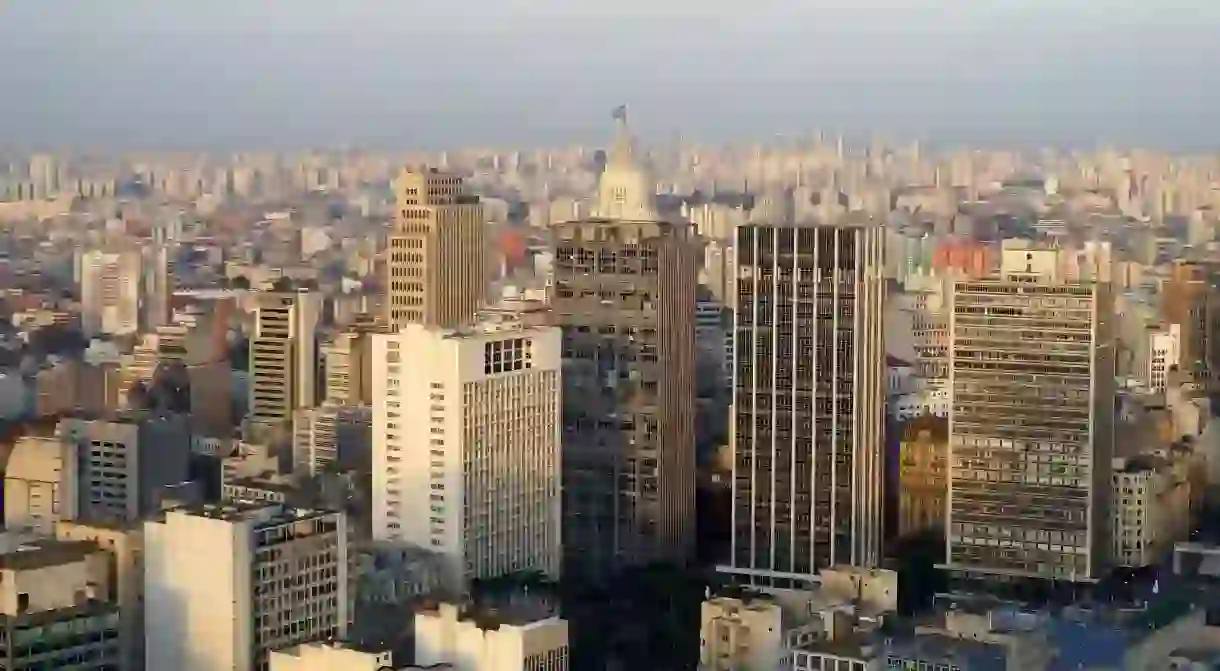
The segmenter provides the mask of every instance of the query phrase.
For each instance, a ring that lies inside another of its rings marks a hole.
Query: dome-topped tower
[[[626,107],[622,106],[615,110],[614,115],[617,124],[616,135],[613,145],[608,154],[606,167],[601,176],[599,183],[597,204],[592,216],[598,218],[643,221],[658,221],[660,217],[656,205],[655,182],[647,170],[637,162],[635,154],[635,142],[627,124]]]

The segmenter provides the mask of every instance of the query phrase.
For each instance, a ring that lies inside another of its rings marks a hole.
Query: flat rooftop
[[[45,539],[19,545],[10,551],[0,555],[0,569],[20,571],[25,570],[33,570],[80,561],[93,554],[104,551],[93,541],[62,541],[51,539]]]

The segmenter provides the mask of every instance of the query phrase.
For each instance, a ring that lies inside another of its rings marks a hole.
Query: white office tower
[[[376,334],[373,340],[373,538],[421,547],[442,554],[451,586],[523,571],[539,571],[558,578],[560,553],[560,332],[557,328],[529,326],[508,318],[454,331],[410,324],[397,334]]]
[[[144,522],[144,583],[146,622],[145,640],[146,668],[182,671],[266,671],[271,651],[344,636],[350,619],[347,526],[344,513],[292,508],[281,504],[240,502],[169,510],[160,518]]]
[[[78,272],[81,290],[81,317],[84,334],[88,337],[100,335],[127,335],[136,333],[140,325],[141,285],[142,279],[141,256],[138,251],[97,249],[81,254]]]
[[[427,609],[416,613],[414,622],[415,664],[422,668],[447,664],[455,671],[567,671],[569,667],[568,625],[565,620],[541,613],[497,611],[489,613],[458,610],[457,606],[442,603],[433,610]]]

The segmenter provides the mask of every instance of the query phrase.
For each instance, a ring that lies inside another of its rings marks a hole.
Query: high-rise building
[[[622,569],[657,562],[684,562],[693,546],[695,475],[695,309],[700,250],[690,223],[665,221],[655,207],[655,184],[635,159],[634,142],[623,122],[599,184],[598,205],[592,218],[553,225],[554,262],[551,301],[555,323],[563,328],[564,382],[564,531],[565,569],[590,580],[603,580]]]
[[[434,170],[420,171],[403,171],[394,183],[398,208],[390,235],[386,274],[387,298],[386,302],[387,322],[396,327],[411,323],[453,327],[469,322],[474,318],[484,298],[490,271],[483,210],[478,197],[468,193],[460,177]]]
[[[141,302],[142,313],[141,322],[144,329],[152,329],[170,322],[171,316],[170,300],[173,292],[170,255],[170,248],[163,244],[152,244],[145,247],[143,254]]]
[[[274,426],[288,426],[294,409],[314,406],[316,401],[317,367],[316,330],[320,314],[320,295],[303,290],[292,292],[268,292],[258,295],[254,332],[250,340],[250,419],[255,423]]]
[[[1113,445],[1115,348],[1112,335],[1113,303],[1109,282],[1065,279],[1052,249],[1003,249],[1000,274],[988,278],[957,281],[953,296],[949,369],[952,397],[946,555],[949,569],[958,577],[1009,580],[1036,579],[1083,582],[1101,577],[1109,550],[1111,464]]]
[[[159,518],[144,522],[145,653],[147,669],[267,671],[270,652],[300,644],[342,638],[346,633],[350,617],[348,530],[344,513],[293,508],[280,504],[239,502],[168,510]]]
[[[483,322],[459,331],[410,324],[398,333],[373,335],[373,537],[379,540],[405,542],[443,555],[447,580],[456,588],[473,579],[488,579],[523,571],[537,571],[558,578],[560,568],[560,332],[555,328],[527,326],[507,319],[502,322]]]
[[[733,420],[729,428],[733,455],[731,557],[722,570],[741,582],[776,587],[801,584],[816,577],[820,569],[840,564],[873,567],[882,559],[886,361],[883,333],[885,291],[882,226],[862,215],[843,215],[837,220],[816,224],[749,224],[737,227],[738,309],[735,313]]]
[[[129,335],[137,332],[140,326],[141,287],[143,275],[140,252],[131,250],[118,250],[97,249],[83,252],[79,261],[79,272],[81,291],[81,315],[83,332],[90,337],[97,335]]]

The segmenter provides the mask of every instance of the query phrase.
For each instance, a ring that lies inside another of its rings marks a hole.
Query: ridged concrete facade
[[[737,301],[735,320],[733,421],[730,436],[733,448],[733,533],[729,563],[720,569],[741,582],[772,587],[796,586],[816,578],[819,569],[838,564],[877,566],[882,557],[885,413],[884,278],[882,229],[872,221],[849,219],[831,225],[749,224],[737,228]]]

